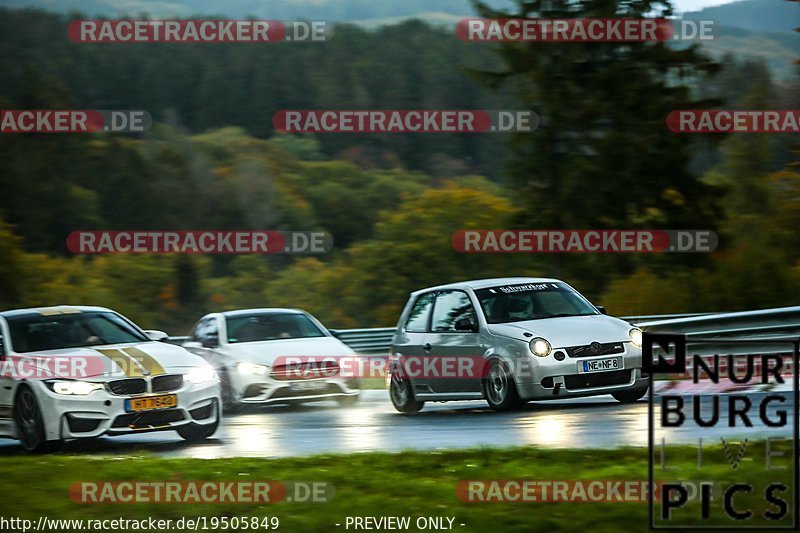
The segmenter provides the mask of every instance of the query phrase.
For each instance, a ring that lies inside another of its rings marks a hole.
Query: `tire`
[[[23,447],[28,453],[40,453],[57,450],[61,444],[61,440],[47,441],[43,417],[39,403],[32,389],[26,385],[20,385],[16,395],[14,405],[14,418],[17,429],[18,436]]]
[[[490,361],[486,377],[484,378],[483,385],[484,396],[491,409],[497,411],[507,411],[519,408],[523,403],[519,396],[513,376],[506,363],[498,359],[494,359]]]
[[[643,397],[644,397],[648,390],[648,388],[646,387],[642,389],[631,389],[623,391],[612,393],[612,396],[618,401],[622,403],[634,403]]]
[[[206,439],[212,436],[217,431],[220,420],[219,411],[217,408],[217,420],[212,424],[207,424],[203,425],[192,423],[178,427],[176,430],[181,437],[188,442],[198,442]]]
[[[233,391],[227,369],[221,367],[218,371],[218,375],[220,379],[220,383],[223,413],[228,414],[235,414],[242,411],[243,406],[236,398]]]
[[[357,404],[359,400],[359,396],[357,393],[356,395],[344,396],[340,396],[335,399],[341,407],[353,406]]]
[[[389,393],[392,404],[398,412],[405,414],[413,414],[418,412],[424,407],[424,402],[416,400],[413,393],[411,382],[407,379],[392,375],[390,382]]]

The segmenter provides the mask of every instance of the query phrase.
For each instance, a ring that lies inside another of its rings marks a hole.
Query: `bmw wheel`
[[[220,414],[218,409],[215,404],[215,410],[217,410],[217,414],[216,421],[211,424],[200,424],[192,423],[181,426],[175,429],[182,438],[189,442],[196,442],[204,440],[212,436],[217,431],[220,420]]]
[[[17,393],[14,405],[14,418],[16,425],[19,439],[25,451],[33,453],[51,451],[58,448],[62,441],[47,441],[46,436],[44,422],[40,406],[32,389],[25,385],[21,385]]]

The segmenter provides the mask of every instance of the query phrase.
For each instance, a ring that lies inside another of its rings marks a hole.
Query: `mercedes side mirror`
[[[205,337],[202,341],[202,346],[206,348],[214,348],[219,346],[219,342],[218,333],[213,335],[209,335]]]

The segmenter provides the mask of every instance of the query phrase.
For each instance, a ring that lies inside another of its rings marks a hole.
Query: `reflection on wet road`
[[[516,446],[533,445],[552,448],[611,448],[621,446],[647,446],[647,400],[624,406],[608,396],[581,399],[531,403],[520,411],[508,413],[494,413],[481,401],[427,404],[421,413],[411,416],[400,415],[393,408],[385,391],[365,391],[360,402],[354,407],[340,407],[334,402],[252,408],[241,414],[227,417],[214,437],[203,444],[186,445],[173,431],[68,442],[62,452],[104,455],[132,455],[149,454],[168,457],[219,458],[238,456],[261,457],[279,457],[372,451],[426,450],[486,446]],[[706,440],[714,435],[688,426],[669,430],[669,442],[695,442],[700,435]],[[755,417],[756,426],[748,431],[749,437],[783,436],[789,429],[770,429]],[[1,440],[0,455],[21,453],[16,441]]]

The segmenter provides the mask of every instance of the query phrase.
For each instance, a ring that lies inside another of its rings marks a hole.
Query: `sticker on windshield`
[[[559,290],[562,288],[556,283],[531,283],[525,284],[503,286],[489,289],[489,292],[496,294],[499,292],[507,294],[512,293],[533,291],[554,290]]]

